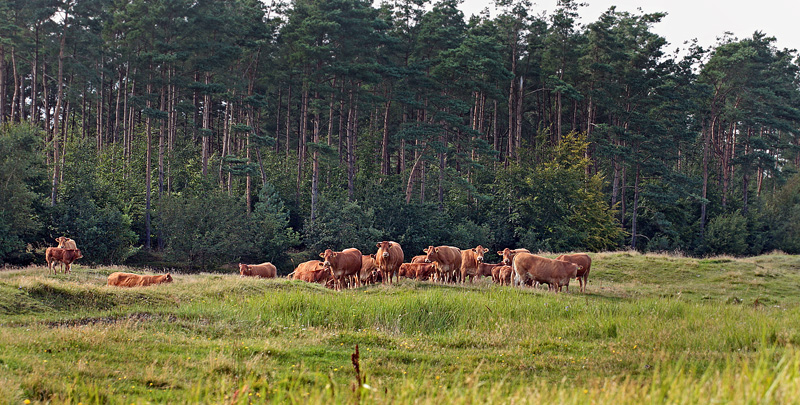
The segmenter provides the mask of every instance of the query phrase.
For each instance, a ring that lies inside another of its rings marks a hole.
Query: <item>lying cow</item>
[[[111,286],[126,287],[141,287],[165,283],[169,283],[173,281],[170,273],[159,275],[140,275],[131,273],[115,272],[108,276],[107,285]]]
[[[564,261],[550,259],[528,253],[517,253],[512,262],[512,267],[515,274],[514,282],[515,286],[529,281],[548,284],[550,289],[557,293],[565,286],[568,287],[570,279],[575,278],[580,266],[576,264]]]
[[[242,277],[248,276],[249,277],[274,278],[276,277],[277,271],[276,267],[270,262],[266,262],[261,264],[255,265],[251,265],[239,263],[240,275]]]
[[[65,274],[71,272],[71,264],[76,260],[82,257],[80,250],[76,249],[67,249],[51,247],[46,248],[46,260],[49,271],[52,270],[54,274],[58,272],[57,271],[54,266],[56,261],[66,266],[64,272]]]
[[[63,236],[55,239],[58,243],[58,248],[67,249],[78,250],[78,256],[76,259],[82,258],[83,257],[79,250],[78,249],[74,240]]]
[[[421,281],[430,279],[435,271],[434,266],[430,263],[403,263],[400,267],[399,272],[400,276]]]
[[[323,263],[318,260],[312,260],[301,263],[289,277],[293,279],[300,280],[308,282],[325,284],[331,278],[330,271],[324,268]]]
[[[591,259],[588,254],[582,253],[578,253],[576,254],[567,254],[561,255],[555,260],[560,260],[569,262],[577,264],[582,268],[578,270],[576,276],[580,285],[580,292],[585,293],[586,284],[588,280],[588,275],[590,271],[591,265]]]

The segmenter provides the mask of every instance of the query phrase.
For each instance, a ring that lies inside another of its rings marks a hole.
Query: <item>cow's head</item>
[[[484,254],[489,251],[488,250],[488,249],[482,247],[482,245],[478,245],[477,247],[472,249],[476,256],[477,263],[483,263],[484,259]]]
[[[67,238],[62,236],[60,237],[55,238],[55,239],[58,244],[57,247],[59,248],[63,248],[65,243],[67,240]]]
[[[249,266],[246,264],[239,263],[238,265],[240,270],[240,276],[249,276],[251,272],[250,271]]]
[[[327,248],[325,252],[320,254],[320,255],[324,260],[323,259],[323,264],[324,268],[330,268],[331,264],[331,261],[336,258],[337,254],[333,251]]]
[[[423,249],[423,252],[426,253],[425,263],[432,263],[438,256],[439,249],[440,248],[432,246],[427,247],[429,248]]]
[[[511,266],[512,261],[514,256],[518,253],[517,250],[512,250],[506,247],[503,251],[499,251],[496,253],[502,257],[502,264]]]
[[[164,282],[168,283],[169,282],[173,282],[173,278],[172,278],[170,273],[167,273],[165,278],[164,281]]]
[[[378,251],[378,253],[384,258],[388,258],[389,256],[389,249],[394,246],[394,242],[385,241],[384,241],[377,243]]]

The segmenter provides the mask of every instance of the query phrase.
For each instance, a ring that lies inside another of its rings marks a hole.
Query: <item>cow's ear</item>
[[[370,257],[374,259],[376,258],[376,255],[374,254],[370,254]]]
[[[477,249],[476,248],[472,248],[471,250],[476,253],[477,253]]]
[[[389,242],[388,246],[391,247],[395,244],[393,242]]]
[[[497,251],[497,255],[498,255],[502,256],[503,254],[503,252],[501,251]]]
[[[319,256],[323,258],[325,257],[325,254],[324,253],[320,253],[320,255]]]
[[[382,244],[383,243],[378,243],[377,242],[376,247],[380,248]]]
[[[424,254],[425,253],[428,253],[428,250],[430,249],[427,248],[423,249]]]
[[[434,252],[437,253],[439,252],[439,248],[437,247],[438,248],[434,248]]]

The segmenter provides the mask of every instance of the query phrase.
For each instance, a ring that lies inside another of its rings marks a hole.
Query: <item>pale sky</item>
[[[645,13],[666,12],[667,16],[659,23],[653,26],[652,31],[664,37],[670,43],[664,50],[670,53],[677,48],[686,48],[684,42],[697,37],[700,46],[709,47],[717,43],[717,38],[722,36],[727,31],[732,32],[734,36],[740,39],[750,37],[758,30],[776,38],[776,46],[780,49],[787,48],[800,50],[800,0],[760,0],[754,1],[730,0],[582,0],[589,5],[579,10],[581,17],[580,24],[587,24],[596,21],[598,17],[612,5],[617,5],[617,11],[627,11],[633,14],[640,14],[638,7]],[[466,19],[486,8],[490,1],[486,0],[465,0],[461,6]],[[533,9],[529,12],[535,16],[545,11],[550,16],[556,8],[557,0],[534,0]],[[490,9],[491,18],[497,14]]]

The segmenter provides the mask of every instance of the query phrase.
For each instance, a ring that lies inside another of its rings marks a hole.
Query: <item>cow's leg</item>
[[[581,292],[584,293],[585,293],[586,285],[588,281],[588,274],[586,274],[582,277]]]

